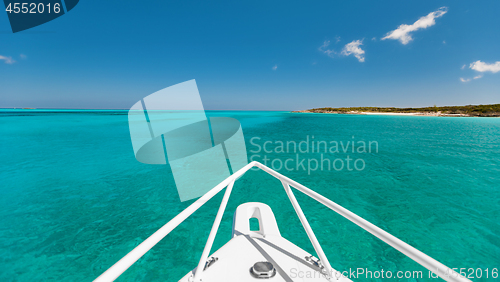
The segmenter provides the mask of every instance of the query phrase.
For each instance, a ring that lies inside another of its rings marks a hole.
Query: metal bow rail
[[[463,276],[399,239],[323,196],[258,162],[253,161],[223,181],[192,204],[162,227],[130,252],[97,278],[95,282],[113,281],[117,278],[146,253],[181,223],[220,191],[227,187],[210,233],[194,275],[193,282],[201,282],[201,277],[211,249],[225,209],[235,181],[254,166],[259,168],[280,180],[319,258],[329,280],[340,278],[335,275],[331,266],[297,201],[290,187],[294,188],[329,208],[362,228],[415,261],[448,282],[460,282],[471,281]]]

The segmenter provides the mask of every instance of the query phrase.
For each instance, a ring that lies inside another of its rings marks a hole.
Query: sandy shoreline
[[[451,114],[431,113],[426,113],[422,112],[412,113],[392,113],[374,112],[360,112],[355,114],[370,115],[384,115],[407,116],[448,116],[465,117],[469,117],[469,115],[459,114]]]
[[[304,111],[294,111],[292,112],[299,113],[315,113],[336,114],[343,114],[364,115],[376,115],[397,116],[431,116],[452,117],[471,117],[470,115],[464,114],[447,114],[439,112],[421,112],[407,113],[399,112],[401,113],[393,112],[359,112],[355,111],[347,112],[330,112],[326,111],[322,112]]]
[[[437,114],[433,114],[417,113],[391,113],[373,112],[360,112],[358,113],[354,113],[352,114],[370,115],[388,115],[407,116],[424,115],[437,116]]]

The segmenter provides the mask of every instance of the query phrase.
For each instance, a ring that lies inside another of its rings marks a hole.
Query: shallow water
[[[441,118],[437,117],[298,114],[283,112],[210,112],[210,116],[228,116],[236,118],[242,123],[249,156],[263,163],[265,155],[269,165],[277,168],[288,159],[291,170],[281,168],[280,172],[331,199],[450,267],[484,269],[500,268],[500,118]],[[194,201],[180,202],[169,167],[164,165],[147,165],[135,161],[129,136],[126,111],[16,112],[3,110],[0,114],[0,156],[2,160],[0,174],[0,280],[5,281],[91,281]],[[423,278],[381,279],[359,277],[359,281],[433,281],[422,267],[355,225],[300,193],[295,193],[333,267],[339,270],[363,268],[373,271],[423,270]],[[119,278],[118,281],[148,281],[156,279],[176,281],[196,266],[223,194],[217,196],[176,229]],[[309,252],[315,253],[279,181],[261,171],[250,171],[236,183],[215,242],[213,251],[230,239],[233,212],[239,204],[251,201],[268,203],[275,213],[282,235]],[[312,140],[343,143],[355,141],[355,148],[337,152],[312,150]],[[304,169],[296,164],[297,152],[281,152],[278,141],[298,144],[310,139],[308,152],[298,154],[299,160],[304,159]],[[345,166],[341,170],[314,169],[315,160],[321,162],[322,158],[343,160]],[[366,153],[359,152],[362,142],[376,141],[378,148]],[[348,155],[359,166],[346,168]],[[266,151],[254,152],[267,141]],[[497,281],[483,277],[472,281]]]

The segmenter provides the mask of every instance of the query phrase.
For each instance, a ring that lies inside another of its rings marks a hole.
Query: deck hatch
[[[250,268],[250,272],[253,277],[255,278],[262,279],[266,279],[274,277],[276,274],[276,270],[272,263],[268,262],[257,262]]]

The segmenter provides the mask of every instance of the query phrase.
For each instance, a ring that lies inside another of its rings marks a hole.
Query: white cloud
[[[464,64],[461,68],[463,71],[465,69],[466,65]]]
[[[272,68],[273,71],[276,71],[278,67],[277,65],[274,65]]]
[[[479,60],[478,61],[471,63],[469,67],[470,68],[479,72],[490,72],[495,73],[500,71],[500,61],[498,61],[493,64],[488,64]]]
[[[12,64],[16,62],[11,58],[13,57],[7,57],[0,55],[0,60],[5,60],[3,61],[7,64]]]
[[[460,78],[461,81],[465,83],[465,82],[469,82],[471,80],[469,79]]]
[[[481,75],[476,75],[478,76],[473,77],[473,79],[478,79],[483,77],[482,73]]]
[[[378,39],[375,37],[374,37],[370,40],[375,41]]]
[[[365,51],[358,46],[362,45],[362,40],[355,40],[350,43],[346,44],[342,50],[341,54],[345,56],[348,56],[352,54],[360,61],[358,62],[364,62],[365,60],[365,56],[364,58]]]
[[[336,43],[340,42],[341,40],[340,36],[336,36],[335,39],[336,39]]]
[[[365,51],[358,46],[363,45],[362,42],[364,40],[354,40],[344,46],[340,53],[340,55],[346,56],[353,55],[360,61],[358,62],[364,62],[365,60],[365,56],[364,58]],[[328,49],[329,44],[330,46],[330,41],[326,40],[328,41],[324,41],[323,45],[318,48],[319,51],[333,58],[338,53],[336,52],[332,49]]]
[[[435,25],[435,19],[440,17],[444,15],[447,11],[447,7],[442,7],[435,11],[430,13],[426,16],[422,17],[415,22],[411,25],[401,24],[397,29],[390,32],[385,35],[381,40],[389,39],[398,40],[405,45],[409,43],[413,39],[410,33],[420,29],[424,29],[429,27]]]
[[[324,53],[333,58],[333,56],[337,53],[332,49],[333,50],[325,49],[330,45],[330,41],[326,40],[323,45],[318,48],[318,50]]]

